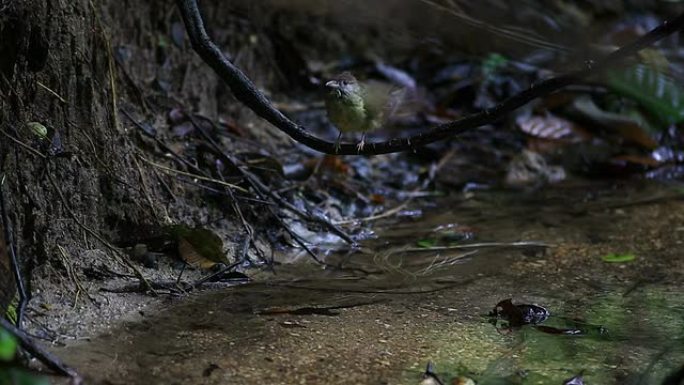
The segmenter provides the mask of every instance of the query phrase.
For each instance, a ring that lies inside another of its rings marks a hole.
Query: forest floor
[[[114,129],[99,128],[118,144],[103,151],[89,144],[99,131],[75,130],[65,147],[51,127],[51,141],[29,139],[16,154],[48,154],[19,172],[35,178],[35,206],[57,215],[32,229],[41,239],[30,247],[42,248],[31,271],[31,298],[23,327],[81,373],[89,384],[169,384],[418,383],[429,361],[445,384],[462,375],[481,384],[558,384],[582,372],[590,384],[656,383],[684,361],[682,284],[684,276],[682,188],[684,136],[680,134],[681,88],[675,76],[684,73],[676,59],[677,39],[666,40],[639,65],[619,69],[532,102],[499,121],[407,153],[364,157],[324,156],[291,139],[238,102],[227,87],[192,51],[179,18],[165,17],[152,32],[123,27],[107,51],[118,80]],[[286,6],[256,22],[220,3],[207,19],[227,18],[211,33],[280,111],[318,136],[332,141],[339,134],[326,115],[322,85],[336,73],[350,71],[365,80],[382,82],[413,91],[411,112],[368,134],[368,143],[402,137],[488,109],[542,80],[563,72],[576,47],[525,45],[508,30],[494,32],[507,43],[490,47],[491,36],[478,35],[454,49],[455,30],[439,30],[442,40],[390,34],[391,38],[368,42],[365,37],[399,24],[353,19],[319,33],[316,27],[333,19],[335,8],[316,9],[312,16]],[[656,26],[654,14],[637,15],[624,23],[610,18],[589,35],[575,26],[594,21],[593,10],[558,15],[558,24],[540,24],[614,48]],[[509,308],[497,317],[487,315],[509,297],[517,306],[534,304],[550,311],[549,319],[521,323]],[[549,11],[540,6],[518,15],[546,22]],[[456,25],[441,8],[428,8],[443,25]],[[405,8],[407,24],[423,16]],[[358,142],[358,135],[344,134],[344,142]]]

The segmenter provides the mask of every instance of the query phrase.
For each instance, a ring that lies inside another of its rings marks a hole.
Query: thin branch
[[[149,133],[146,128],[139,122],[125,109],[121,107],[120,111],[140,130],[142,134],[154,140],[157,145],[162,149],[173,156],[174,159],[180,164],[194,170],[199,173],[203,172],[197,167],[179,155],[153,134]]]
[[[141,285],[154,291],[151,287],[148,280],[142,273],[139,268],[132,263],[129,259],[124,257],[120,249],[109,242],[94,230],[87,226],[77,217],[75,213],[69,205],[67,200],[64,194],[54,179],[49,171],[46,174],[48,179],[55,189],[65,210],[79,227],[85,232],[89,234],[112,251],[115,257],[115,261],[125,268],[130,268],[141,282]]]
[[[355,223],[369,222],[385,218],[393,215],[399,212],[409,205],[413,200],[419,196],[415,195],[410,195],[407,199],[398,205],[381,213],[372,215],[364,218],[343,220],[334,222],[333,223],[337,225],[341,225]],[[455,153],[453,150],[442,157],[438,163],[434,167],[431,171],[429,177],[425,179],[421,185],[415,188],[411,193],[415,193],[426,188],[428,184],[432,183],[437,173]]]
[[[223,159],[233,165],[258,193],[269,197],[281,206],[305,220],[315,222],[320,224],[339,237],[348,243],[353,245],[355,242],[350,235],[346,234],[343,230],[325,218],[318,216],[312,215],[301,210],[283,198],[276,192],[264,184],[253,174],[240,165],[240,162],[234,157],[225,152],[213,138],[205,132],[203,128],[190,116],[190,119],[196,128],[212,147]]]
[[[548,248],[552,246],[544,242],[528,241],[521,241],[517,242],[487,242],[466,244],[447,246],[439,246],[420,248],[404,248],[400,251],[407,252],[418,252],[433,251],[456,250],[481,249],[482,248]]]
[[[457,135],[465,131],[488,124],[494,123],[516,109],[539,97],[547,95],[579,80],[600,73],[632,56],[642,49],[671,34],[684,28],[684,12],[669,22],[665,22],[650,32],[599,60],[588,60],[582,69],[542,81],[525,90],[494,107],[455,121],[436,126],[423,133],[404,138],[397,138],[381,142],[366,143],[362,150],[358,149],[356,144],[347,143],[339,145],[339,151],[335,143],[323,140],[313,135],[306,128],[295,123],[275,108],[265,95],[257,89],[247,76],[226,57],[223,52],[208,36],[196,0],[175,0],[183,18],[193,49],[219,76],[231,89],[235,97],[261,117],[297,141],[313,149],[324,153],[343,155],[369,155],[409,151],[413,151],[422,146]]]
[[[500,37],[528,45],[528,46],[567,53],[570,50],[564,46],[552,43],[536,34],[528,31],[521,31],[511,28],[501,27],[496,24],[489,23],[469,16],[466,12],[462,11],[453,1],[448,7],[432,0],[420,0],[420,1],[441,11],[445,12],[458,19],[459,22],[470,27],[488,32]]]
[[[60,375],[68,376],[74,379],[76,383],[80,383],[80,376],[76,371],[65,364],[58,358],[38,345],[24,332],[13,325],[8,321],[2,317],[0,317],[0,327],[6,330],[18,340],[22,348],[42,363],[47,367]]]
[[[36,84],[58,99],[58,100],[64,104],[68,104],[67,101],[56,92],[41,82],[40,81],[36,81]]]
[[[201,285],[214,279],[220,277],[226,273],[233,270],[245,261],[247,257],[247,253],[251,240],[249,236],[246,236],[242,243],[240,252],[236,262],[223,268],[216,272],[204,277],[199,279],[186,288],[188,291],[196,288]]]
[[[226,187],[240,191],[245,193],[249,192],[247,190],[239,186],[220,180],[186,172],[170,168],[157,163],[151,161],[141,156],[140,155],[141,160],[148,164],[161,170],[167,173],[171,173],[186,176],[195,179],[210,182]]]
[[[43,159],[47,159],[47,156],[43,154],[32,148],[32,147],[16,138],[3,130],[0,129],[0,133],[1,133],[21,147],[33,155],[37,156]]]
[[[4,172],[0,179],[0,215],[2,223],[3,233],[2,235],[9,251],[12,271],[15,281],[15,283],[19,297],[18,303],[16,309],[16,324],[20,329],[22,324],[25,310],[29,300],[26,290],[21,272],[18,255],[17,255],[15,246],[6,209],[3,188],[5,177]],[[4,169],[4,163],[2,168]]]

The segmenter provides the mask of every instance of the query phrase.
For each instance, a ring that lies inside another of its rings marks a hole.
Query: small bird
[[[360,83],[350,72],[343,72],[324,84],[327,90],[325,102],[328,118],[339,130],[339,134],[335,144],[337,150],[339,150],[339,143],[343,132],[362,132],[362,138],[357,147],[359,152],[363,150],[366,132],[379,128],[396,110],[399,105],[404,94],[403,90],[388,84],[377,82]]]

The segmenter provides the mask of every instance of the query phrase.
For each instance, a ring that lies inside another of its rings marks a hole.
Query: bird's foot
[[[335,154],[339,153],[340,148],[341,148],[340,144],[340,140],[342,135],[342,133],[340,132],[335,142],[334,149],[335,147]]]
[[[365,138],[366,134],[364,133],[363,132],[361,140],[357,145],[357,149],[358,153],[361,153],[363,151],[365,144]]]

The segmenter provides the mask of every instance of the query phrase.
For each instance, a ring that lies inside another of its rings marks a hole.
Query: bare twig
[[[3,190],[5,175],[3,174],[0,178],[0,216],[2,221],[3,235],[8,250],[9,250],[11,266],[19,298],[18,304],[16,310],[17,317],[16,320],[16,325],[21,328],[24,312],[29,300],[24,284],[23,279],[15,246],[13,239],[9,220],[7,215]]]
[[[153,202],[147,184],[145,176],[139,163],[135,156],[132,157],[132,159],[136,166],[139,175],[142,188],[143,195],[144,195],[150,208],[152,213],[157,221],[159,221],[159,215]]]
[[[245,176],[254,186],[277,202],[283,207],[305,220],[306,220],[321,224],[334,234],[341,238],[346,242],[353,245],[357,243],[352,238],[337,226],[323,217],[311,215],[301,210],[287,201],[274,191],[269,188],[253,175],[243,170],[241,171],[245,173]]]
[[[413,252],[437,251],[450,250],[465,250],[470,249],[493,248],[547,248],[551,246],[550,244],[544,242],[526,241],[521,241],[519,242],[488,242],[465,244],[449,246],[439,246],[420,248],[404,248],[400,251]]]
[[[250,225],[245,218],[236,198],[231,189],[226,188],[225,190],[230,198],[230,202],[234,210],[238,215],[245,231],[247,235],[243,243],[242,251],[240,256],[235,260],[239,261],[245,259],[250,245],[254,245],[254,249],[258,252],[254,238],[254,233],[253,229]],[[225,181],[225,179],[221,171],[217,170],[218,173],[221,179]]]
[[[126,268],[131,268],[143,285],[147,288],[154,290],[150,285],[148,280],[142,273],[139,268],[132,264],[128,258],[123,257],[120,249],[113,245],[94,230],[85,225],[76,215],[69,205],[63,193],[49,172],[46,175],[58,194],[64,208],[79,227],[81,227],[85,233],[89,234],[112,251],[116,257],[115,260],[121,265]]]
[[[56,92],[48,87],[46,85],[39,81],[36,81],[37,85],[39,86],[55,97],[61,102],[64,104],[68,104],[67,101]]]
[[[150,281],[150,286],[159,294],[166,294],[176,296],[183,296],[187,294],[185,283],[178,284],[174,278],[173,280],[155,281]],[[148,290],[140,285],[133,285],[129,284],[118,287],[109,288],[105,287],[99,289],[102,292],[115,293],[146,293]],[[234,286],[237,284],[233,282],[203,282],[198,287],[213,289],[219,289]]]
[[[202,173],[202,170],[185,159],[178,154],[169,147],[162,141],[154,135],[149,133],[143,125],[139,122],[125,109],[121,108],[120,110],[144,135],[154,140],[156,144],[162,148],[163,150],[172,155],[175,160],[179,163],[199,173]]]
[[[95,300],[90,294],[83,286],[78,276],[74,270],[73,265],[70,260],[71,259],[68,253],[65,248],[60,245],[56,245],[59,252],[59,256],[66,271],[68,277],[73,283],[75,287],[74,302],[72,308],[76,308],[80,297],[81,293],[85,293],[88,298],[91,302],[95,302]]]
[[[285,208],[303,219],[320,224],[345,241],[350,244],[355,244],[353,239],[341,229],[326,219],[318,216],[311,215],[301,210],[284,199],[276,192],[264,184],[253,174],[242,167],[237,159],[224,151],[212,137],[205,132],[201,125],[197,124],[194,119],[190,117],[191,121],[199,132],[223,159],[233,165],[260,195],[264,195],[269,197],[281,206]],[[308,250],[303,244],[301,245]]]
[[[622,62],[642,49],[671,34],[684,28],[684,13],[671,20],[662,24],[648,33],[599,60],[587,60],[582,69],[542,81],[513,96],[496,106],[458,120],[439,125],[426,132],[409,137],[393,139],[387,141],[367,143],[360,151],[356,144],[347,143],[336,146],[335,143],[323,140],[311,134],[311,131],[295,123],[275,108],[265,95],[259,91],[247,76],[225,56],[223,51],[212,41],[206,31],[196,0],[175,0],[183,18],[192,46],[197,53],[219,76],[231,89],[235,97],[261,117],[297,141],[315,150],[330,154],[349,155],[370,155],[414,150],[427,144],[455,136],[465,131],[497,121],[516,109],[539,97],[547,95],[584,78],[597,74]]]
[[[107,57],[108,75],[110,90],[110,101],[112,109],[112,113],[111,115],[113,128],[118,131],[122,128],[121,127],[117,113],[118,109],[118,95],[116,83],[116,79],[114,67],[115,67],[112,50],[111,40],[106,32],[103,22],[93,0],[90,0],[89,3],[102,39],[104,43]]]
[[[76,371],[65,364],[57,357],[45,350],[33,341],[34,340],[21,330],[2,317],[0,317],[0,326],[16,338],[19,342],[21,347],[30,354],[37,359],[47,367],[60,375],[72,377],[75,383],[81,383],[81,377]]]
[[[174,193],[171,188],[168,184],[162,177],[156,169],[152,169],[153,172],[159,182],[173,200],[177,202],[178,198]],[[165,218],[168,218],[168,212],[165,213]]]
[[[419,0],[422,2],[439,10],[447,13],[458,19],[458,21],[467,26],[488,32],[507,39],[525,44],[532,47],[568,53],[569,49],[564,46],[552,43],[536,34],[529,31],[522,31],[511,28],[501,27],[497,24],[489,23],[472,17],[462,10],[453,1],[448,7],[432,0]]]
[[[211,274],[196,281],[187,288],[188,291],[202,285],[203,284],[232,270],[244,261],[240,260],[223,268],[217,272]],[[248,241],[246,245],[249,245]]]
[[[32,147],[11,135],[3,130],[0,130],[1,133],[14,142],[33,155],[34,155],[43,159],[47,159],[47,156],[43,154],[32,148]]]
[[[424,180],[424,182],[413,190],[411,195],[403,202],[396,206],[381,213],[362,218],[356,219],[338,221],[333,223],[338,225],[343,224],[347,224],[361,222],[369,222],[392,216],[404,209],[414,199],[419,196],[415,194],[415,193],[427,187],[434,179],[437,173],[455,153],[453,150],[443,156],[431,171],[429,177]]]
[[[225,152],[211,136],[207,134],[201,126],[195,120],[192,116],[188,116],[195,127],[223,160],[234,166],[254,189],[258,196],[265,200],[269,198],[280,206],[288,209],[306,220],[315,221],[323,224],[331,231],[339,236],[350,244],[355,244],[351,237],[331,223],[324,219],[314,217],[303,212],[282,198],[270,188],[262,183],[258,178],[250,172],[234,157]],[[265,206],[271,213],[274,218],[285,231],[291,236],[293,240],[309,254],[316,263],[325,264],[306,244],[301,238],[288,227],[273,208],[269,205]],[[254,248],[258,253],[258,248]]]
[[[140,156],[141,160],[142,160],[150,165],[168,173],[173,173],[185,176],[196,179],[214,183],[230,188],[243,192],[248,192],[247,190],[239,186],[232,184],[226,182],[221,180],[200,175],[190,173],[174,169],[158,164]]]
[[[267,206],[272,215],[280,225],[292,238],[298,245],[304,249],[309,256],[316,262],[323,265],[327,265],[323,261],[319,259],[317,255],[309,248],[301,237],[293,231],[273,209],[271,206]]]

